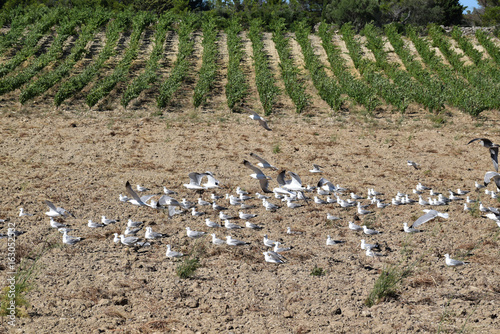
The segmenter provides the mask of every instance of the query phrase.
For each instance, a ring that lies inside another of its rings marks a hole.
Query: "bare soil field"
[[[367,207],[373,213],[359,216],[355,207],[345,209],[336,204],[315,204],[312,200],[293,210],[274,196],[269,201],[281,207],[274,212],[266,211],[256,197],[245,202],[257,207],[244,211],[258,215],[249,221],[262,226],[263,230],[212,228],[205,226],[205,218],[222,223],[212,207],[196,206],[206,215],[194,218],[189,212],[169,218],[166,210],[136,206],[118,201],[119,194],[126,194],[125,181],[151,188],[146,194],[163,195],[163,186],[178,192],[173,198],[197,201],[198,197],[211,202],[210,195],[234,194],[238,186],[253,194],[262,190],[249,174],[253,173],[242,164],[244,159],[257,163],[249,154],[258,153],[280,170],[264,172],[271,177],[270,188],[277,187],[276,177],[281,169],[298,173],[304,184],[315,185],[321,177],[348,189],[340,197],[346,200],[351,192],[363,196],[362,205],[368,204],[367,189],[373,187],[388,204],[398,191],[418,200],[412,191],[419,182],[449,196],[448,190],[468,189],[470,198],[496,208],[500,202],[482,191],[475,192],[474,181],[482,183],[485,172],[494,170],[487,150],[476,143],[466,145],[471,138],[484,137],[498,143],[500,134],[498,110],[484,112],[477,119],[450,108],[436,116],[413,104],[403,115],[383,106],[370,115],[356,106],[338,111],[330,111],[322,101],[312,101],[313,111],[297,115],[288,97],[282,96],[280,108],[267,118],[272,131],[266,131],[245,114],[228,111],[221,86],[201,109],[192,109],[193,77],[163,114],[158,113],[148,92],[123,110],[116,96],[89,110],[78,97],[57,109],[42,97],[23,107],[16,100],[19,91],[0,97],[0,219],[7,219],[0,232],[7,233],[7,223],[14,223],[17,230],[26,231],[16,240],[16,258],[32,263],[40,250],[44,249],[31,278],[34,288],[25,295],[30,305],[12,328],[3,317],[0,332],[25,333],[216,333],[220,332],[237,333],[500,333],[500,229],[494,221],[482,217],[474,203],[472,212],[463,212],[465,198],[437,207],[408,204],[383,208]],[[127,220],[142,221],[167,237],[150,241],[152,245],[135,250],[113,242],[113,233],[123,233]],[[396,294],[369,307],[364,304],[383,270],[394,267],[407,271],[397,286]],[[62,243],[62,234],[50,226],[45,199],[75,214],[63,221],[76,230],[69,234],[85,238],[73,247]],[[169,243],[174,250],[198,257],[201,265],[190,279],[180,279],[175,270],[184,260],[172,260],[164,256]],[[223,186],[200,193],[184,188],[189,173],[211,171]],[[284,254],[288,261],[280,265],[264,262],[264,235],[294,248]],[[422,209],[435,209],[449,214],[449,219],[435,219],[421,226],[422,233],[404,234],[403,222],[411,223],[423,214]],[[211,244],[210,232],[223,240],[227,234],[250,244],[237,247]],[[373,237],[348,229],[349,220],[384,232]],[[366,257],[359,240],[380,244],[381,258]],[[121,221],[95,230],[86,226],[89,219],[98,223],[103,215]],[[470,263],[460,267],[447,267],[443,257],[447,254]],[[216,203],[228,207],[226,213],[236,217],[241,209],[220,198]],[[186,227],[207,232],[207,236],[194,240],[186,236]],[[1,259],[0,268],[2,287],[8,276],[7,260]],[[169,39],[167,64],[172,62],[176,41]],[[327,247],[327,235],[346,242]],[[313,163],[322,166],[323,174],[309,173]],[[0,239],[0,254],[7,254],[7,239]],[[247,105],[258,106],[257,94],[254,90]],[[199,66],[201,50],[197,50],[192,67]],[[20,206],[34,216],[18,217]],[[419,170],[407,165],[407,159],[421,164]],[[341,217],[338,221],[326,220],[327,213]],[[286,234],[287,226],[302,234]],[[236,224],[244,226],[245,220],[235,219]],[[272,66],[278,66],[276,59],[271,59]],[[305,193],[312,199],[317,193]]]

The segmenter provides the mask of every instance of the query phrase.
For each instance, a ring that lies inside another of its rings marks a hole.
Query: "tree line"
[[[322,21],[340,26],[350,21],[355,29],[360,29],[369,23],[379,26],[391,23],[407,25],[425,26],[432,23],[448,26],[455,25],[500,25],[500,0],[478,0],[479,8],[467,13],[463,14],[465,7],[460,4],[458,0],[308,0],[0,0],[0,9],[7,10],[21,6],[25,8],[31,5],[60,6],[75,7],[83,6],[102,7],[109,9],[118,10],[131,7],[136,10],[144,10],[151,11],[161,14],[166,11],[177,13],[192,11],[212,11],[216,17],[222,18],[219,22],[229,22],[222,19],[237,17],[243,24],[247,24],[253,19],[257,18],[261,19],[265,27],[269,27],[277,18],[283,19],[286,25],[291,26],[294,22],[306,20],[311,26]]]

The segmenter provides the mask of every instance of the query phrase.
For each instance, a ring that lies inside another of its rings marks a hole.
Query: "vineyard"
[[[291,104],[282,102],[288,99],[297,113],[312,112],[321,107],[315,101],[317,96],[334,111],[354,107],[371,113],[383,104],[390,110],[404,113],[411,104],[435,113],[451,107],[473,115],[488,109],[498,109],[500,104],[500,41],[481,30],[477,30],[475,36],[465,36],[457,26],[448,35],[439,26],[431,26],[424,37],[412,27],[400,32],[394,24],[381,29],[368,24],[358,35],[348,23],[336,31],[326,24],[320,24],[315,32],[304,22],[298,22],[292,32],[288,30],[283,21],[277,20],[267,33],[259,20],[253,20],[246,32],[237,19],[227,21],[226,28],[218,29],[216,20],[208,15],[185,14],[181,18],[168,13],[158,17],[151,13],[126,11],[114,14],[101,10],[73,9],[70,15],[62,16],[59,9],[45,9],[34,11],[12,11],[2,16],[3,28],[0,37],[0,92],[3,103],[40,103],[63,108],[73,105],[84,104],[97,110],[146,106],[158,113],[175,110],[181,98],[183,107],[194,108],[210,106],[215,97],[222,95],[228,109],[237,110],[243,103],[268,115]],[[227,49],[228,57],[223,57],[221,51]],[[246,49],[242,37],[251,45]],[[176,51],[167,50],[176,44]]]

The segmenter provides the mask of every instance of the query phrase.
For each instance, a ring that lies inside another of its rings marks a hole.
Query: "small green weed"
[[[318,268],[315,264],[315,266],[312,270],[310,275],[315,276],[324,276],[326,273],[323,268],[319,267]]]

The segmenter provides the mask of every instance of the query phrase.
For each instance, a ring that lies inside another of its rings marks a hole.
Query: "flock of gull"
[[[127,181],[125,187],[126,195],[118,194],[119,201],[126,204],[166,211],[169,218],[182,214],[191,214],[194,219],[217,215],[220,221],[209,218],[204,219],[207,229],[218,232],[222,227],[228,231],[246,228],[260,231],[263,227],[256,223],[257,214],[249,212],[260,204],[268,211],[285,210],[284,206],[292,210],[307,205],[336,205],[347,211],[355,208],[357,213],[356,217],[370,215],[389,206],[409,205],[413,204],[430,208],[423,210],[423,214],[411,224],[403,223],[404,233],[416,233],[423,232],[417,228],[434,219],[447,219],[450,215],[431,207],[446,206],[453,202],[463,203],[465,211],[471,210],[471,203],[477,202],[466,195],[470,192],[459,189],[455,191],[448,190],[448,196],[418,183],[410,194],[398,192],[390,201],[383,198],[383,194],[372,188],[368,189],[366,197],[362,196],[322,178],[313,186],[303,184],[299,175],[291,171],[281,170],[276,177],[277,186],[271,189],[269,184],[272,179],[263,170],[278,171],[278,168],[254,153],[249,153],[256,163],[244,160],[242,165],[251,171],[250,177],[258,181],[261,192],[257,192],[253,195],[237,186],[234,194],[217,195],[216,191],[225,188],[212,172],[189,173],[189,182],[182,185],[187,189],[200,195],[195,203],[183,198],[179,200],[175,198],[178,193],[163,186],[163,194],[138,195],[151,190],[138,184],[135,188]],[[143,229],[142,222],[129,219],[122,234],[114,233],[113,242],[137,249],[149,246],[157,239],[166,238],[166,234],[155,232],[151,226],[144,226],[144,237],[137,236]],[[500,175],[498,171],[498,145],[485,138],[472,139],[468,144],[477,141],[489,150],[495,170],[487,172],[482,183],[476,182],[475,187],[477,192],[484,188],[485,193],[494,198],[500,193]],[[80,242],[83,238],[70,235],[74,230],[64,222],[66,218],[74,217],[73,214],[47,200],[48,211],[44,214],[49,217],[49,226],[62,233],[62,242],[71,246]],[[279,241],[269,239],[265,233],[261,246],[267,251],[261,252],[266,262],[282,264],[287,262],[285,254],[294,248]],[[221,239],[216,234],[192,229],[186,225],[186,237],[191,239],[208,238],[214,245],[244,246],[252,243],[228,235]],[[363,234],[375,240],[382,232],[365,225],[358,225],[350,220],[345,228]],[[360,247],[368,257],[377,258],[387,255],[380,252],[380,246],[376,243],[367,243],[364,239],[360,239]],[[102,229],[108,226],[120,224],[120,220],[102,216],[100,222],[88,220],[88,229]],[[485,217],[494,220],[500,228],[500,211],[493,207],[485,207],[480,203],[476,203]],[[166,258],[179,258],[185,255],[172,249],[172,245],[168,244],[166,248]],[[445,264],[449,266],[458,266],[467,263],[450,258],[450,254],[445,254]],[[345,240],[334,240],[329,234],[326,239],[326,246],[344,244]],[[250,117],[259,121],[266,130],[271,130],[260,116],[254,113]],[[322,174],[322,166],[314,164],[309,173]],[[20,208],[19,217],[28,217],[33,215]],[[496,184],[497,192],[485,188],[492,181]],[[330,220],[340,220],[340,217],[328,213],[325,219]],[[7,234],[19,236],[22,232],[10,228]],[[288,227],[286,233],[301,235],[303,231],[295,231]],[[230,207],[238,208],[238,215],[230,215]],[[419,165],[412,161],[407,161],[408,166],[418,169]],[[426,191],[430,195],[424,200]],[[238,220],[246,222],[239,225]]]

